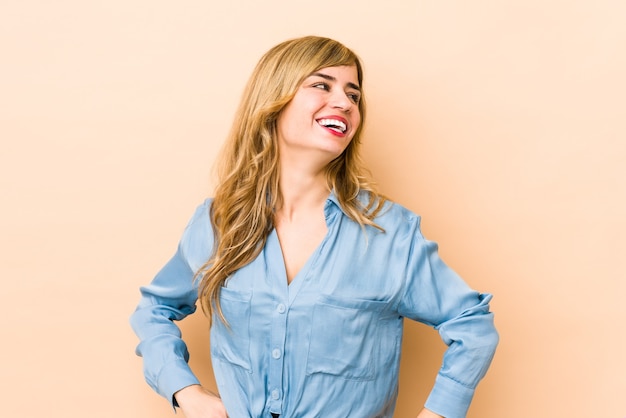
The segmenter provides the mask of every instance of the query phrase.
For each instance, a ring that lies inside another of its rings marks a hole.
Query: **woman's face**
[[[296,157],[302,155],[309,159],[314,156],[318,156],[324,165],[336,158],[346,149],[358,128],[361,120],[358,104],[360,99],[360,87],[358,81],[356,66],[339,66],[323,68],[309,75],[298,89],[293,99],[285,107],[277,119],[277,131],[281,158]]]

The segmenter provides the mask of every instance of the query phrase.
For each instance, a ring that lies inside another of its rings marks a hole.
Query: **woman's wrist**
[[[198,395],[204,392],[204,390],[202,386],[198,384],[194,384],[183,388],[178,391],[174,393],[174,397],[179,406],[187,402],[190,398]]]
[[[418,414],[417,418],[444,418],[444,417],[433,412],[425,408],[423,408],[421,412]]]

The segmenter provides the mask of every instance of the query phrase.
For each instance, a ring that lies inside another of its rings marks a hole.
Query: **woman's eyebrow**
[[[336,82],[337,81],[335,77],[319,72],[315,72],[317,73],[313,73],[309,76],[317,76],[327,80],[330,81]],[[347,86],[360,92],[360,88],[358,85],[348,81]]]

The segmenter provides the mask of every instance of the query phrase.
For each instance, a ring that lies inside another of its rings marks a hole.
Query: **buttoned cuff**
[[[446,418],[465,418],[473,397],[475,389],[461,384],[440,374],[436,378],[434,386],[426,402],[425,407],[430,410]]]
[[[171,405],[174,409],[179,406],[174,398],[174,394],[185,387],[200,383],[189,367],[186,361],[180,358],[180,360],[166,364],[161,371],[158,378],[157,391],[158,393],[170,402]]]

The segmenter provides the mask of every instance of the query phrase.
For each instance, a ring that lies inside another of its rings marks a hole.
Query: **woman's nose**
[[[333,108],[339,109],[348,112],[352,108],[353,104],[343,91],[334,93],[331,99],[330,104]]]

